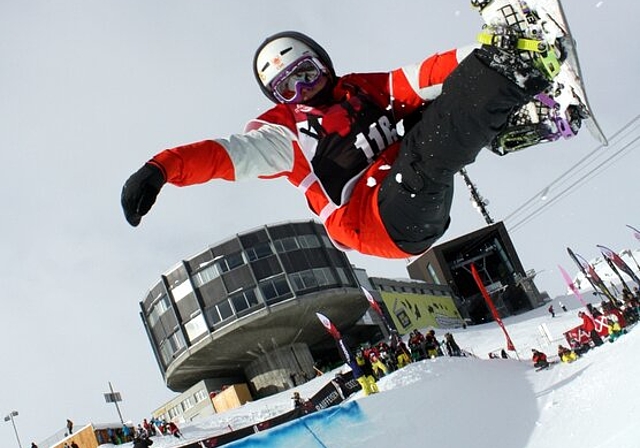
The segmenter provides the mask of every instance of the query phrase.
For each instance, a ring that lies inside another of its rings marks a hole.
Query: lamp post
[[[23,448],[22,447],[18,433],[15,423],[14,418],[20,414],[18,412],[14,410],[6,416],[4,417],[4,421],[6,422],[11,421],[19,448]]]
[[[114,403],[116,408],[122,424],[124,425],[124,421],[122,415],[122,414],[118,405],[118,402],[122,401],[121,394],[118,392],[114,392],[111,382],[107,383],[109,384],[110,392],[104,394],[105,400],[108,403]]]

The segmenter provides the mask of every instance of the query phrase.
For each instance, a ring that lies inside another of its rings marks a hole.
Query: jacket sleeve
[[[294,134],[283,126],[263,122],[259,127],[255,126],[243,134],[236,134],[226,139],[206,140],[162,151],[149,161],[160,168],[165,176],[166,181],[177,186],[185,186],[203,183],[213,179],[223,179],[229,181],[282,176],[290,171],[293,165],[293,144],[295,140]]]
[[[424,104],[435,99],[441,92],[443,82],[464,58],[468,56],[477,45],[473,45],[430,56],[420,63],[402,67],[390,72],[390,92],[393,103],[394,114],[398,117],[404,117]]]

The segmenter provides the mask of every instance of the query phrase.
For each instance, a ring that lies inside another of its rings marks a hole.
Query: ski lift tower
[[[487,225],[490,225],[494,223],[494,221],[489,214],[487,207],[489,201],[483,198],[479,193],[476,186],[473,183],[469,177],[465,168],[462,168],[459,172],[463,178],[466,185],[470,192],[473,205],[481,214],[484,218]]]

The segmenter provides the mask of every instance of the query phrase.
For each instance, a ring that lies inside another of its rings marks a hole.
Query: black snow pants
[[[378,202],[381,218],[390,236],[401,249],[410,254],[418,254],[427,250],[437,239],[441,237],[449,226],[455,174],[463,167],[473,162],[481,149],[490,143],[504,126],[511,111],[529,101],[536,92],[526,92],[513,82],[484,64],[477,56],[478,49],[465,58],[444,82],[441,94],[425,108],[417,122],[404,136],[398,157],[380,188]]]

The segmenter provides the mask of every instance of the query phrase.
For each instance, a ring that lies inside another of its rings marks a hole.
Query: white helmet
[[[263,93],[274,102],[280,102],[276,97],[270,84],[273,80],[302,58],[307,56],[317,61],[333,80],[336,76],[333,65],[326,51],[312,39],[304,34],[292,31],[288,31],[273,35],[265,40],[256,51],[253,64],[254,74]]]

